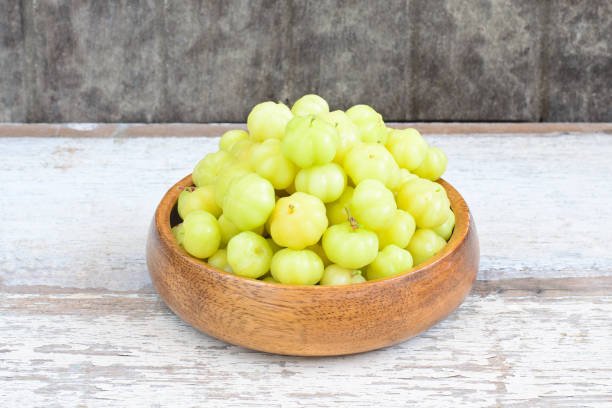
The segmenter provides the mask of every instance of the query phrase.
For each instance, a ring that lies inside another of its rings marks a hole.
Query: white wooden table
[[[147,228],[158,201],[171,184],[188,173],[197,160],[215,148],[224,125],[117,126],[0,125],[0,312],[0,405],[4,407],[55,406],[290,406],[421,406],[432,407],[513,406],[612,407],[612,124],[596,125],[421,125],[428,141],[444,149],[450,158],[445,178],[461,191],[474,213],[481,244],[481,269],[473,292],[451,317],[418,337],[396,346],[358,355],[330,358],[301,358],[264,354],[229,345],[200,333],[177,318],[161,301],[150,284],[144,256]]]

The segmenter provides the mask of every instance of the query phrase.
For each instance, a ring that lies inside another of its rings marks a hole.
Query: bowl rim
[[[183,262],[192,265],[203,272],[216,273],[229,280],[236,280],[243,284],[255,285],[260,288],[264,286],[295,291],[302,290],[311,293],[315,291],[360,291],[375,285],[383,285],[402,280],[409,281],[421,279],[428,275],[437,272],[435,266],[443,262],[453,254],[464,243],[471,228],[471,216],[467,204],[461,195],[452,185],[441,178],[435,181],[444,187],[447,193],[452,209],[455,214],[455,227],[449,240],[442,250],[425,262],[398,274],[356,284],[323,286],[319,285],[290,285],[279,283],[269,282],[237,275],[216,268],[202,260],[189,255],[184,249],[177,244],[171,230],[170,215],[184,187],[193,186],[192,174],[189,174],[171,187],[162,198],[155,212],[154,219],[155,227],[161,241],[166,241],[168,250]]]

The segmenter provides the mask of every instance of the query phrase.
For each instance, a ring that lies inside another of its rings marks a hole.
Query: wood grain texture
[[[152,121],[155,116],[160,119],[163,78],[161,74],[162,58],[159,51],[161,38],[157,31],[159,25],[157,15],[161,10],[158,0],[138,0],[115,2],[87,2],[70,0],[50,1],[31,0],[22,2],[25,9],[28,41],[31,41],[31,63],[23,68],[31,73],[32,83],[28,84],[31,91],[26,122],[41,122],[100,121],[103,116],[108,123],[125,118],[133,122]]]
[[[412,0],[414,28],[412,34],[414,38],[411,53],[411,62],[413,66],[412,88],[408,91],[412,99],[412,112],[408,117],[414,120],[479,120],[484,116],[491,120],[539,121],[539,95],[540,45],[538,39],[541,32],[549,28],[541,24],[543,3],[526,0],[484,0],[476,4],[471,2]]]
[[[301,2],[299,7],[292,6],[287,29],[287,52],[289,68],[286,75],[287,98],[292,103],[304,94],[315,93],[325,98],[334,109],[347,109],[356,104],[367,103],[374,107],[386,118],[393,120],[404,120],[414,118],[411,95],[416,87],[411,74],[414,65],[418,68],[416,61],[412,60],[412,49],[415,45],[411,40],[418,30],[414,8],[415,0],[386,0],[383,7],[378,4],[366,1],[354,1],[320,0]]]
[[[144,260],[144,247],[148,226],[157,204],[170,186],[183,177],[202,156],[216,148],[217,139],[188,137],[114,138],[9,138],[0,138],[0,183],[5,191],[0,197],[0,211],[9,215],[0,226],[0,280],[6,285],[43,285],[120,290],[136,290],[151,284]],[[612,190],[605,175],[611,170],[608,154],[612,149],[612,137],[606,133],[565,135],[424,135],[429,142],[445,150],[449,158],[449,170],[445,176],[464,196],[477,222],[481,248],[480,279],[490,279],[608,276],[612,276],[612,255],[608,249],[612,238]]]
[[[285,100],[288,96],[285,88],[288,84],[289,60],[287,56],[289,49],[287,30],[292,7],[291,3],[260,0],[245,2],[228,1],[216,2],[204,2],[197,0],[189,0],[179,2],[165,1],[162,37],[165,45],[163,59],[167,75],[167,81],[159,86],[166,91],[166,108],[156,120],[161,122],[238,121],[244,120],[254,105],[265,100]]]
[[[24,52],[25,46],[25,28],[23,24],[23,2],[13,1],[2,1],[0,5],[0,122],[11,122],[26,121],[26,94],[24,84],[26,79],[23,72],[26,65]]]
[[[343,109],[355,103],[369,103],[391,120],[587,120],[612,121],[612,60],[609,39],[612,35],[612,9],[608,0],[573,1],[481,0],[477,2],[459,1],[388,0],[382,4],[365,0],[329,0],[281,2],[271,0],[181,1],[159,0],[86,1],[78,0],[6,0],[0,3],[0,85],[0,120],[50,122],[69,121],[177,122],[242,121],[250,107],[264,99],[294,101],[305,93],[318,92]]]
[[[608,0],[573,1],[571,6],[558,7],[548,2],[550,30],[543,54],[546,61],[545,70],[542,76],[543,84],[543,96],[542,116],[543,120],[557,120],[572,121],[578,118],[588,121],[597,121],[608,120],[612,112],[612,43],[612,3]]]
[[[401,342],[418,334],[442,320],[456,308],[468,294],[478,271],[479,249],[475,225],[465,201],[455,189],[443,180],[438,181],[446,190],[456,218],[453,234],[444,249],[426,262],[408,273],[356,285],[330,287],[277,285],[245,278],[221,271],[188,255],[177,243],[171,232],[171,213],[182,189],[194,185],[189,175],[172,187],[160,202],[151,225],[147,242],[147,264],[154,286],[167,305],[183,319],[204,332],[230,343],[257,350],[287,355],[324,356],[351,354],[380,348]]]
[[[612,296],[577,297],[573,296],[551,297],[534,294],[517,297],[493,293],[483,296],[471,296],[446,320],[418,337],[393,347],[353,356],[321,358],[286,357],[251,351],[213,339],[188,326],[166,308],[156,294],[107,292],[73,293],[60,290],[48,293],[0,293],[0,398],[6,406],[212,406],[235,407],[250,406],[273,407],[317,406],[396,407],[414,406],[427,407],[456,406],[483,407],[606,407],[612,402],[612,357],[610,316],[612,312]]]

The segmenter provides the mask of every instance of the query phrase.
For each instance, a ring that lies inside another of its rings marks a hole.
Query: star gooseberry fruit
[[[296,192],[290,196],[281,198],[277,202],[270,219],[270,231],[272,238],[278,245],[298,250],[316,244],[322,236],[328,225],[325,206],[319,198],[302,192]]]
[[[338,133],[335,127],[329,123],[309,115],[310,116],[298,116],[293,118],[287,125],[281,147],[282,153],[290,160],[299,167],[306,168],[317,165],[322,165],[331,162],[335,156],[339,141]]]

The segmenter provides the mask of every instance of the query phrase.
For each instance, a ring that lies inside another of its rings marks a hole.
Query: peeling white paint
[[[217,148],[217,138],[91,138],[1,138],[0,183],[4,190],[0,197],[0,211],[7,216],[0,226],[0,280],[6,285],[49,285],[84,288],[104,288],[114,290],[137,290],[150,284],[144,258],[144,247],[149,223],[158,202],[170,186],[189,172],[201,157]],[[426,135],[427,141],[445,150],[449,158],[449,168],[445,176],[465,197],[474,215],[481,243],[481,270],[478,279],[502,279],[522,277],[612,276],[612,253],[609,249],[612,241],[612,199],[609,177],[612,167],[608,156],[612,149],[612,136],[603,134],[571,135]]]
[[[92,295],[86,301],[70,295],[63,296],[32,295],[29,300],[5,292],[0,298],[0,399],[8,406],[47,406],[59,403],[63,406],[107,406],[110,399],[122,406],[264,406],[268,407],[323,406],[393,407],[494,406],[531,407],[537,406],[602,407],[612,402],[612,325],[612,296],[550,298],[528,297],[472,296],[448,319],[416,338],[386,349],[352,356],[325,358],[306,358],[269,355],[232,346],[199,333],[172,314],[154,294],[127,295],[116,294],[110,302],[106,294]]]
[[[80,131],[90,131],[95,129],[100,125],[97,123],[67,123],[66,125],[68,128]]]

